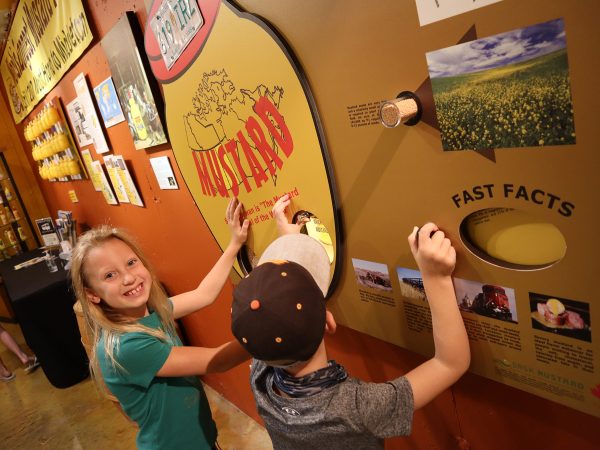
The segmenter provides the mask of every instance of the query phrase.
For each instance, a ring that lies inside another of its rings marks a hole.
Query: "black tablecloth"
[[[75,315],[72,308],[75,300],[67,273],[63,268],[62,261],[59,261],[59,271],[50,273],[44,261],[19,270],[14,270],[15,265],[42,255],[42,252],[38,249],[14,257],[8,260],[0,262],[0,272],[17,318],[28,346],[34,351],[48,380],[57,388],[65,388],[80,382],[89,375],[87,357],[83,347]]]

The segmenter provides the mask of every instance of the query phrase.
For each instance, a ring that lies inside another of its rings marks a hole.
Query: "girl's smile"
[[[111,239],[89,251],[84,269],[87,281],[86,294],[89,301],[96,303],[103,301],[113,308],[119,310],[123,315],[134,318],[139,318],[148,314],[146,304],[148,300],[152,282],[152,278],[148,270],[129,246],[119,239]]]

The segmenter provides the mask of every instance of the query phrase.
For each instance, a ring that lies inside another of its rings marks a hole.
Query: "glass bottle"
[[[5,230],[4,235],[5,233],[5,238],[6,238],[10,245],[15,245],[18,243],[16,237],[13,230],[11,229],[7,229],[9,230]]]

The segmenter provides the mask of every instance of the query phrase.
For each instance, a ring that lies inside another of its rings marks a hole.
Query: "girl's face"
[[[139,318],[148,315],[147,304],[152,284],[152,276],[132,249],[125,243],[118,239],[111,239],[90,250],[87,255],[85,262],[84,271],[89,287],[85,288],[88,300],[94,303],[99,303],[103,300],[113,308],[119,310],[123,315],[134,318]]]

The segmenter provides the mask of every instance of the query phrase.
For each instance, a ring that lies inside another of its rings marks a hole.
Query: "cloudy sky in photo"
[[[490,69],[535,58],[567,47],[563,19],[557,19],[551,21],[473,41],[431,52],[426,54],[429,69],[430,77],[435,78],[453,76]]]

